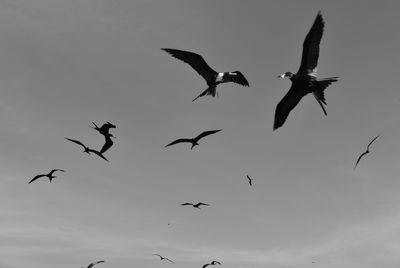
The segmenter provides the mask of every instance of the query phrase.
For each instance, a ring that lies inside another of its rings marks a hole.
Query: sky
[[[397,1],[254,1],[224,0],[183,1],[171,0],[1,0],[0,5],[0,211],[0,268],[50,268],[85,267],[93,261],[106,260],[97,267],[189,268],[200,267],[213,260],[221,261],[223,268],[335,268],[400,267],[400,118],[400,95],[398,85],[400,35],[398,29],[400,5]],[[299,66],[303,41],[320,9],[326,24],[320,48],[318,77],[340,76],[339,80],[326,89],[327,117],[310,94],[291,112],[283,128],[273,131],[274,109],[290,87],[290,80],[275,78],[286,71],[296,72]],[[219,98],[204,97],[191,102],[206,86],[204,80],[189,66],[165,53],[161,48],[173,48],[195,52],[203,56],[210,66],[220,72],[240,70],[250,82],[249,88],[230,83],[218,85]],[[64,137],[77,139],[95,148],[100,148],[105,140],[88,126],[93,122],[100,124],[109,121],[116,124],[114,146],[104,154],[110,162],[82,153],[82,148],[68,141]],[[187,143],[163,148],[174,139],[194,137],[204,130],[223,129],[218,133],[202,140],[192,151]],[[54,168],[66,169],[50,184],[45,177],[29,185],[30,178]],[[369,154],[353,169],[357,156],[364,151],[369,141],[380,133]],[[201,209],[179,206],[185,202],[204,202],[212,205]],[[154,252],[174,260],[175,264],[159,261]],[[254,179],[253,187],[248,186],[246,174]]]

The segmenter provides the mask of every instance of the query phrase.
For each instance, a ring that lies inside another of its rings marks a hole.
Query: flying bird
[[[90,148],[85,145],[81,142],[80,141],[68,138],[64,138],[79,145],[83,147],[84,149],[84,151],[83,152],[88,154],[93,153],[94,153],[108,162],[110,161],[108,159],[104,157],[102,153],[96,150]]]
[[[325,115],[327,115],[324,105],[326,102],[324,94],[324,90],[332,83],[338,81],[338,77],[334,77],[319,79],[317,79],[317,66],[319,54],[319,47],[324,28],[324,21],[320,11],[319,11],[314,22],[303,43],[303,49],[300,67],[297,73],[287,72],[277,77],[282,78],[288,77],[291,80],[292,84],[288,92],[278,104],[275,111],[274,130],[282,126],[286,120],[289,114],[305,95],[312,93],[321,107]]]
[[[249,185],[252,186],[252,183],[253,179],[248,176],[250,175],[246,175],[246,176],[248,180]]]
[[[195,208],[201,209],[200,208],[201,205],[205,206],[209,206],[211,205],[204,203],[200,202],[196,204],[190,203],[184,203],[180,205],[183,206],[187,206],[189,205],[194,207]]]
[[[184,138],[178,139],[172,142],[165,146],[166,147],[179,143],[183,143],[185,142],[190,143],[192,144],[191,149],[193,149],[193,147],[197,145],[198,147],[199,143],[198,145],[199,140],[209,135],[214,134],[222,130],[223,129],[218,129],[220,130],[215,130],[205,131],[200,134],[196,137],[191,139]]]
[[[163,255],[155,254],[151,254],[159,257],[160,257],[161,260],[166,260],[172,263],[176,263],[175,262],[166,257],[161,256]]]
[[[380,135],[380,134],[378,135],[370,141],[370,142],[367,147],[366,151],[361,154],[358,158],[354,167],[354,169],[355,169],[363,156],[369,153],[370,153],[369,149],[371,145]]]
[[[87,266],[87,268],[91,268],[95,265],[100,263],[104,263],[106,261],[103,260],[101,261],[99,261],[91,263]]]
[[[51,183],[53,178],[56,178],[56,176],[52,174],[57,171],[64,172],[65,172],[65,170],[59,169],[53,169],[47,174],[43,174],[37,175],[28,182],[28,184],[29,184],[42,177],[48,177],[50,183]]]
[[[209,87],[205,90],[198,96],[191,101],[194,101],[198,98],[206,95],[210,95],[215,97],[216,93],[216,89],[217,85],[222,83],[233,82],[243,86],[249,86],[248,81],[240,71],[227,72],[223,72],[219,73],[212,69],[206,62],[203,57],[195,53],[191,52],[168,48],[160,49],[165,51],[174,57],[188,64],[200,75],[205,79],[208,86]]]
[[[218,261],[214,261],[216,260],[213,261],[202,266],[202,268],[205,268],[210,265],[216,265],[216,264],[220,265],[222,264]]]

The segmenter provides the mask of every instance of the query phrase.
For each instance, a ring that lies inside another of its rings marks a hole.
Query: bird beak
[[[277,78],[285,78],[285,74],[280,74],[282,75],[278,75]]]

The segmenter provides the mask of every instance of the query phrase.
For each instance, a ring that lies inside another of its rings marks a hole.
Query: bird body
[[[37,175],[28,182],[28,184],[29,184],[42,177],[48,177],[50,183],[51,183],[53,178],[56,178],[56,176],[52,174],[57,171],[64,172],[65,172],[65,170],[59,169],[53,169],[47,174],[41,174]]]
[[[354,167],[354,169],[356,168],[362,157],[369,153],[370,153],[369,149],[371,145],[380,135],[380,134],[378,135],[372,139],[368,145],[367,144],[367,148],[366,151],[361,154],[358,158]]]
[[[220,130],[215,130],[205,131],[198,135],[197,137],[189,139],[188,138],[184,138],[178,139],[170,143],[165,146],[166,147],[179,143],[192,143],[191,150],[197,145],[198,147],[199,143],[198,145],[199,140],[209,135],[214,134],[222,130],[223,129],[218,129]]]
[[[216,265],[216,264],[220,265],[222,264],[218,261],[213,260],[212,262],[208,263],[203,265],[202,268],[205,268],[210,265]]]
[[[253,179],[248,176],[250,175],[246,175],[246,176],[248,180],[249,185],[252,186],[252,181]]]
[[[180,205],[183,206],[187,206],[189,205],[194,207],[195,208],[200,209],[200,206],[209,206],[211,205],[204,203],[200,202],[196,204],[190,203],[184,203]]]
[[[334,77],[318,79],[316,73],[319,54],[319,47],[324,28],[324,22],[321,14],[319,11],[313,24],[303,43],[303,50],[300,68],[296,74],[289,72],[285,73],[277,77],[282,78],[288,77],[291,81],[292,85],[288,92],[278,104],[275,111],[274,130],[282,126],[286,120],[289,114],[305,95],[312,93],[321,107],[325,115],[328,115],[325,108],[326,102],[324,94],[324,90],[332,83],[338,81],[338,77]]]
[[[232,82],[248,87],[249,85],[248,81],[240,71],[218,73],[209,66],[203,58],[203,57],[197,54],[192,52],[174,49],[168,48],[161,48],[172,56],[188,64],[200,75],[205,79],[208,86],[208,88],[195,98],[191,101],[194,101],[200,97],[207,95],[216,96],[216,89],[217,85],[223,83]]]

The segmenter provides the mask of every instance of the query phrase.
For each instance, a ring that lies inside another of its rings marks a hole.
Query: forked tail
[[[214,98],[216,94],[216,86],[209,86],[207,89],[202,92],[202,93],[192,100],[192,102],[193,102],[199,98],[206,95],[212,95]]]
[[[325,109],[324,105],[327,105],[324,93],[324,91],[328,86],[334,82],[338,81],[338,77],[329,77],[331,78],[326,78],[319,80],[315,81],[313,89],[313,94],[316,99],[321,107],[325,115],[327,115],[326,109]]]

